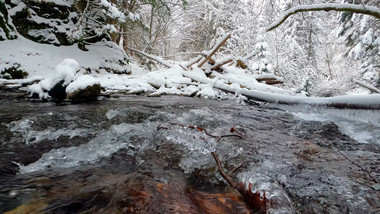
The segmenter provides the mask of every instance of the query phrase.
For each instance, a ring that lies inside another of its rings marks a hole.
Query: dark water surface
[[[337,125],[328,121],[305,121],[277,108],[247,104],[243,105],[228,101],[215,101],[184,97],[171,97],[149,98],[141,96],[124,96],[87,103],[75,104],[65,103],[58,105],[51,102],[33,102],[18,98],[18,93],[0,92],[0,212],[41,213],[246,213],[250,211],[239,194],[226,183],[219,174],[210,152],[217,152],[226,172],[244,162],[244,166],[231,176],[236,182],[251,183],[254,191],[265,192],[269,213],[378,213],[380,206],[380,147],[376,140],[360,143],[342,133]],[[220,142],[202,133],[187,128],[168,124],[171,122],[186,125],[196,125],[215,135],[227,135],[233,126],[244,138],[223,138]],[[170,130],[156,130],[159,125],[169,127]]]

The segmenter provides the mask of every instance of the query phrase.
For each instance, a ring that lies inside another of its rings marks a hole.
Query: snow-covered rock
[[[92,76],[88,75],[82,75],[84,76],[80,76],[67,86],[66,90],[67,96],[68,99],[77,100],[85,100],[92,99],[99,95],[101,91],[101,86],[98,80]]]
[[[5,3],[4,1],[0,1],[0,41],[8,39],[12,39],[16,38],[15,32],[14,31],[14,27],[12,23],[11,23],[9,19],[8,14]]]
[[[41,98],[50,98],[61,100],[66,98],[66,88],[74,79],[75,74],[79,69],[79,63],[72,59],[65,59],[55,67],[56,72],[50,77],[44,79],[38,83],[28,87],[28,92],[33,96],[37,96]]]
[[[68,45],[72,44],[67,34],[69,32],[73,30],[78,17],[73,1],[62,0],[58,1],[21,1],[11,0],[6,2],[9,16],[12,22],[16,27],[19,34],[29,39],[39,43],[44,43],[58,45]]]

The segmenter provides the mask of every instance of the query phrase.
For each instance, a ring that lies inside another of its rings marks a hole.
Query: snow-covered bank
[[[26,71],[30,75],[27,77],[41,76],[46,77],[54,75],[56,66],[66,58],[72,58],[78,62],[83,72],[96,72],[105,73],[109,72],[122,73],[129,73],[131,69],[127,62],[127,57],[124,51],[114,43],[106,41],[99,42],[85,46],[89,51],[83,51],[78,48],[77,45],[67,46],[56,46],[37,43],[18,35],[18,38],[14,40],[6,40],[0,42],[0,71],[13,67]]]
[[[87,46],[88,51],[82,51],[76,46],[62,46],[58,47],[50,45],[36,43],[19,36],[14,40],[1,41],[0,49],[7,50],[0,53],[0,70],[3,71],[11,67],[16,67],[28,73],[28,78],[23,80],[8,80],[0,79],[0,85],[16,88],[40,81],[23,89],[33,94],[38,94],[40,98],[49,99],[48,91],[63,79],[65,87],[75,80],[75,85],[68,86],[67,93],[77,89],[83,89],[92,84],[100,84],[104,94],[116,93],[143,94],[151,96],[171,95],[200,96],[208,98],[221,98],[226,99],[230,97],[227,92],[243,99],[249,98],[255,100],[273,103],[323,105],[341,108],[351,108],[380,109],[380,95],[355,95],[323,98],[307,97],[301,94],[263,83],[257,81],[261,78],[273,78],[282,81],[280,77],[270,74],[255,74],[245,69],[239,68],[232,64],[221,66],[223,72],[211,71],[209,67],[200,68],[196,64],[188,68],[167,62],[169,69],[165,69],[149,72],[132,63],[128,64],[126,53],[118,46],[112,42],[104,41]],[[68,70],[59,66],[68,60],[74,68]]]
[[[70,81],[75,80],[75,88],[84,88],[89,85],[88,81],[81,81],[91,79],[91,83],[99,83],[103,89],[105,94],[113,93],[144,94],[152,96],[171,95],[198,96],[209,98],[226,98],[230,97],[225,92],[264,102],[286,104],[303,104],[329,106],[340,108],[373,109],[380,109],[380,94],[364,95],[351,95],[319,98],[315,97],[308,97],[299,94],[295,96],[294,92],[257,82],[255,75],[248,74],[242,69],[232,67],[225,69],[224,73],[213,72],[210,78],[206,76],[203,70],[194,66],[191,70],[187,70],[177,67],[150,72],[139,72],[133,75],[120,75],[105,73],[98,73],[89,75],[85,78],[82,72],[75,73],[76,67],[73,71],[69,65],[69,71],[62,70],[60,65],[66,61],[77,62],[74,60],[67,59],[57,66],[55,73],[51,74],[47,77],[42,77],[42,81],[26,88],[27,92],[38,94],[42,98],[49,98],[47,91],[52,88],[55,84],[61,80],[66,81],[70,76]],[[37,78],[32,76],[30,80],[1,80],[0,84],[9,84],[12,86],[21,86],[23,82],[32,82],[32,80],[41,80],[40,76]],[[78,68],[82,66],[77,65]]]

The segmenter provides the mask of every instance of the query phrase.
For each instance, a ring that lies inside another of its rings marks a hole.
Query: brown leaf
[[[231,127],[230,132],[232,133],[236,131],[234,127]]]

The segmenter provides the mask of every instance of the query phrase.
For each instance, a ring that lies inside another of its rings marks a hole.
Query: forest
[[[327,97],[350,94],[367,94],[379,92],[379,18],[375,16],[349,11],[337,12],[329,11],[303,12],[291,16],[274,30],[268,31],[268,27],[279,18],[285,11],[298,5],[321,4],[332,4],[336,1],[242,1],[238,0],[214,1],[165,1],[161,0],[141,1],[77,1],[73,2],[59,1],[44,2],[32,1],[26,4],[9,0],[2,3],[2,19],[1,38],[8,40],[20,36],[36,42],[58,46],[69,46],[75,43],[82,51],[87,51],[99,41],[109,41],[121,47],[122,52],[115,54],[101,63],[79,62],[81,70],[93,72],[129,73],[133,70],[130,63],[139,67],[140,73],[162,69],[164,65],[140,53],[156,56],[175,65],[185,64],[207,53],[224,36],[231,35],[228,40],[211,58],[211,64],[229,61],[237,67],[241,67],[238,62],[243,63],[244,73],[256,75],[269,74],[283,79],[282,84],[276,86],[292,93],[303,94],[308,96]],[[18,62],[9,57],[7,52],[3,50],[0,69],[3,77],[12,78],[10,73],[14,70],[34,76],[44,75],[44,72],[33,69],[25,62]],[[343,1],[347,4],[377,8],[379,3],[375,1]],[[55,67],[61,61],[55,60],[49,67]],[[119,66],[106,64],[114,60]],[[49,10],[48,4],[58,4]]]

